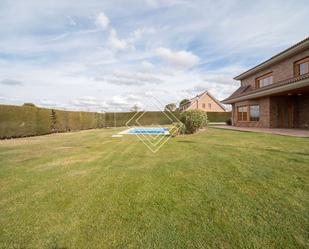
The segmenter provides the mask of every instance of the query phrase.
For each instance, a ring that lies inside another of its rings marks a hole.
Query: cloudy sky
[[[81,110],[128,110],[135,104],[144,108],[149,97],[153,96],[163,103],[178,102],[184,98],[191,97],[204,90],[208,90],[220,100],[228,96],[238,87],[238,83],[231,78],[309,35],[309,6],[307,0],[263,0],[259,1],[235,0],[217,1],[197,0],[45,0],[0,0],[0,103],[11,104],[21,104],[25,102],[31,102],[41,106]]]

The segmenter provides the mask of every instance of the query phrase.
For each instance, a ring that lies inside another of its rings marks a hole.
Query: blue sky
[[[78,1],[74,0],[0,0],[0,103],[11,104],[21,104],[25,102],[32,102],[40,106],[80,110],[127,110],[136,104],[142,108],[147,108],[146,103],[150,96],[154,96],[164,103],[177,102],[184,98],[191,97],[204,90],[208,90],[220,100],[228,96],[238,87],[239,83],[233,80],[234,76],[301,40],[309,35],[308,15],[309,7],[307,0],[230,1],[184,0],[115,0],[111,1],[97,0]]]

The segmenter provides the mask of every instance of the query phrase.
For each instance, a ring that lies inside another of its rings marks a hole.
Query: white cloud
[[[124,97],[131,107],[135,101],[129,95],[141,97],[137,102],[144,103],[148,98],[144,96],[147,92],[166,103],[177,102],[182,98],[195,96],[193,91],[208,90],[219,99],[227,97],[240,85],[231,78],[307,36],[309,31],[307,24],[301,29],[294,29],[308,20],[309,7],[306,0],[299,0],[296,5],[294,0],[276,1],[261,0],[248,5],[241,1],[171,0],[149,0],[147,5],[138,0],[122,0],[112,1],[88,0],[75,4],[71,1],[49,1],[29,0],[27,1],[9,1],[0,8],[1,23],[0,28],[0,71],[1,79],[17,80],[25,84],[21,87],[17,84],[0,84],[0,92],[9,99],[1,102],[18,103],[31,102],[53,106],[63,102],[68,108],[82,109],[86,107],[92,110],[111,109],[110,102],[121,102]],[[108,14],[96,12],[105,9]],[[274,24],[265,26],[265,21]],[[111,101],[111,96],[119,96],[115,99]],[[67,99],[75,100],[75,105]],[[56,103],[40,100],[52,100]],[[88,99],[82,96],[93,96]]]
[[[108,41],[108,45],[112,48],[113,48],[117,50],[122,50],[127,48],[128,46],[128,44],[126,40],[118,38],[118,36],[116,30],[112,29],[110,32],[109,38]]]
[[[151,27],[142,27],[144,28],[139,28],[130,33],[128,38],[127,41],[129,43],[133,46],[134,43],[145,38],[146,35],[152,35],[156,34],[157,30],[155,28]]]
[[[219,100],[223,99],[229,96],[232,92],[236,90],[239,86],[238,82],[235,81],[231,79],[231,76],[228,76],[224,74],[214,74],[210,76],[203,79],[200,83],[196,83],[190,86],[190,87],[183,90],[183,93],[187,95],[187,97],[192,97],[196,95],[205,91],[208,91]]]
[[[109,22],[109,18],[102,12],[100,12],[96,17],[95,23],[97,27],[103,30],[107,29],[108,26],[110,21]]]
[[[208,74],[204,79],[205,81],[215,83],[213,84],[228,85],[238,85],[238,82],[234,80],[232,75],[222,74]]]
[[[180,4],[186,2],[182,0],[167,0],[169,1],[165,0],[145,0],[147,6],[151,7],[152,8],[158,8],[162,6],[172,6],[176,4]]]
[[[23,84],[21,81],[12,79],[2,79],[4,80],[0,80],[0,84],[11,86],[22,86]]]
[[[60,103],[55,101],[46,99],[44,99],[37,101],[35,104],[36,106],[50,108],[62,109],[66,109],[66,105],[64,103]]]
[[[146,0],[146,4],[151,7],[154,8],[158,7],[159,4],[157,0]]]
[[[115,96],[114,96],[110,99],[108,101],[109,105],[117,107],[124,107],[128,105],[128,102],[126,98],[122,96],[117,95]]]
[[[70,15],[66,16],[68,20],[70,25],[73,26],[77,26],[77,24],[75,20],[70,16],[68,16]]]
[[[141,108],[143,105],[139,96],[131,94],[126,94],[128,95],[114,95],[104,99],[99,98],[92,96],[86,96],[71,100],[70,105],[75,107],[76,108],[84,110],[107,111],[128,111],[130,110],[132,106],[136,105]],[[45,106],[51,107],[54,105],[47,105],[50,104],[49,102],[45,104]]]
[[[98,106],[99,104],[99,103],[96,97],[90,96],[85,96],[77,99],[75,99],[71,101],[74,106],[89,107]]]
[[[157,49],[156,50],[156,55],[164,59],[170,63],[172,65],[178,68],[184,68],[184,69],[193,67],[199,63],[200,59],[199,57],[191,52],[182,50],[183,51],[173,51],[167,48],[161,47]]]
[[[153,28],[139,28],[128,34],[126,38],[120,39],[116,30],[112,28],[109,33],[109,36],[107,41],[107,45],[111,48],[117,50],[124,50],[130,48],[131,50],[135,50],[135,43],[143,39],[147,35],[151,35],[155,34],[156,30]]]
[[[132,102],[136,101],[134,102],[141,101],[141,97],[134,94],[130,94],[127,96],[127,100]]]
[[[99,77],[94,80],[99,81],[103,81],[110,84],[114,85],[131,86],[135,86],[149,84],[158,84],[162,83],[162,80],[158,77],[153,74],[144,72],[138,72],[140,71],[135,72],[116,70],[118,71],[115,71],[110,75],[103,77]]]
[[[142,61],[141,66],[141,70],[147,72],[152,71],[154,69],[154,65],[151,63],[147,61]]]

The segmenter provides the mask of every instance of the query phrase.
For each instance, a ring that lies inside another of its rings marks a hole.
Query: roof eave
[[[309,47],[309,40],[307,37],[304,42],[283,52],[276,55],[268,60],[267,60],[243,73],[233,78],[236,80],[241,80],[249,76],[266,68],[278,62],[283,60],[287,57],[291,56]]]
[[[227,104],[232,104],[238,102],[262,97],[267,96],[274,94],[283,92],[296,89],[299,88],[309,86],[309,78],[307,78],[296,82],[274,88],[266,89],[268,90],[253,93],[249,93],[245,95],[233,98],[228,98],[223,100],[222,103]]]

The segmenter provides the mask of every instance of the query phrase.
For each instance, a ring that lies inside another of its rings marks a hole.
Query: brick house
[[[181,111],[185,111],[194,109],[198,109],[207,112],[225,112],[226,110],[224,106],[214,97],[207,91],[204,92],[191,99],[186,103],[180,106],[179,109]]]
[[[309,128],[309,37],[265,61],[234,78],[241,81],[241,86],[229,97],[221,102],[232,105],[232,122],[234,126],[253,127],[282,128]]]

